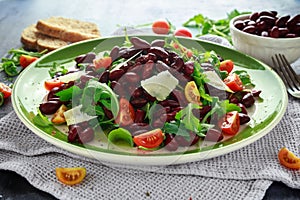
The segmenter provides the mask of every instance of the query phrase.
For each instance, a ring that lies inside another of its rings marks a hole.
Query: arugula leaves
[[[249,87],[255,87],[255,84],[252,83],[250,76],[247,71],[243,70],[238,70],[233,72],[233,73],[237,74],[241,80],[244,86]]]
[[[214,20],[204,16],[201,14],[196,15],[185,22],[184,21],[183,26],[188,27],[194,28],[198,28],[199,32],[199,33],[196,37],[207,34],[211,34],[220,36],[225,38],[229,41],[231,42],[231,39],[229,25],[230,20],[235,17],[244,14],[248,14],[251,12],[239,12],[239,11],[235,9],[229,13],[227,13],[227,18],[218,20]]]

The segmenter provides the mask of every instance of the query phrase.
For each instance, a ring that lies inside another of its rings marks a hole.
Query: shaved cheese
[[[98,116],[92,116],[88,115],[85,113],[81,112],[81,110],[82,104],[64,112],[64,116],[67,124],[68,126],[74,124],[80,123],[86,121],[88,121],[97,117]]]
[[[210,81],[206,83],[220,90],[222,90],[230,92],[234,93],[233,92],[222,80],[215,71],[207,71],[203,72],[209,80]]]
[[[150,95],[154,97],[158,100],[160,101],[165,100],[174,89],[175,89],[179,82],[169,71],[163,71],[156,75],[149,78],[145,80],[141,81],[141,85]]]
[[[62,82],[67,83],[71,81],[74,81],[78,79],[83,75],[85,74],[85,71],[76,71],[78,72],[74,72],[61,76],[59,76],[58,79],[59,80]]]

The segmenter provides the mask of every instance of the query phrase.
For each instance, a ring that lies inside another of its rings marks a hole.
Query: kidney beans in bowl
[[[236,49],[255,58],[264,62],[272,67],[273,63],[271,57],[275,54],[284,54],[287,58],[290,63],[291,63],[300,58],[300,15],[289,15],[279,16],[276,11],[262,11],[260,12],[254,12],[250,14],[238,16],[234,18],[230,21],[230,28],[232,39],[233,44]]]

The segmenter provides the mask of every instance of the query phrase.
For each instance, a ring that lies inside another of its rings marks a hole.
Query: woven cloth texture
[[[222,156],[207,160],[177,165],[171,165],[162,167],[152,166],[122,166],[101,163],[98,161],[73,154],[55,146],[43,140],[28,129],[18,118],[16,114],[12,112],[0,119],[0,169],[11,170],[16,172],[27,179],[33,186],[47,192],[60,199],[190,199],[262,199],[266,191],[273,181],[280,181],[293,188],[300,188],[300,171],[286,169],[279,164],[277,155],[280,148],[286,146],[296,154],[300,156],[300,105],[298,100],[289,99],[287,110],[282,120],[270,133],[257,141],[243,148]],[[62,185],[55,177],[55,167],[77,167],[75,166],[85,167],[87,171],[87,176],[81,184],[73,186]]]

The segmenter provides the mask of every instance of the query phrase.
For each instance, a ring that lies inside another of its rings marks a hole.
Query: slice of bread
[[[61,17],[50,17],[50,18],[43,20],[39,20],[37,23],[36,27],[39,32],[46,35],[53,37],[58,38],[65,41],[71,42],[75,42],[84,40],[89,39],[96,38],[100,37],[100,33],[96,24],[95,23],[80,21],[81,20],[72,19]]]
[[[35,24],[33,24],[24,29],[21,35],[21,41],[24,46],[24,49],[29,50],[37,51],[37,33],[38,32],[35,26]]]
[[[55,38],[44,35],[40,33],[39,32],[36,28],[36,26],[37,25],[33,24],[24,29],[21,35],[21,42],[23,43],[24,49],[34,51],[42,51],[46,49],[48,49],[48,52],[67,45],[69,44],[65,41]]]
[[[46,49],[47,49],[49,53],[49,51],[52,51],[61,47],[68,45],[68,42],[64,41],[60,39],[47,36],[42,34],[38,34],[37,43],[37,51],[41,52],[42,51]]]

